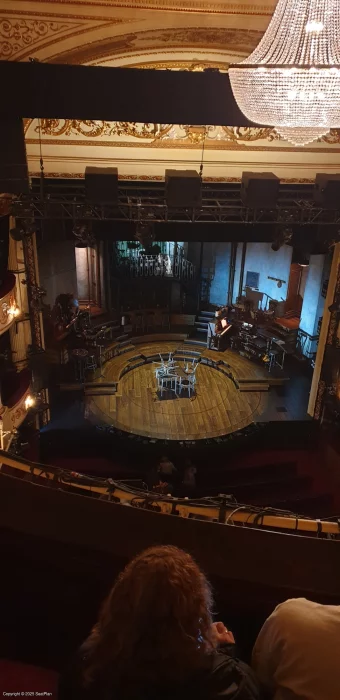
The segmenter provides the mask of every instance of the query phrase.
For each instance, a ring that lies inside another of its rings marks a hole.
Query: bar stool
[[[179,393],[181,394],[183,388],[187,390],[188,391],[189,399],[192,392],[194,394],[194,390],[196,381],[196,377],[194,373],[190,373],[192,374],[188,374],[184,379],[184,377],[180,377],[179,382]]]
[[[174,392],[177,393],[177,384],[178,378],[176,375],[166,374],[167,375],[160,376],[158,379],[159,387],[161,396],[162,398],[163,391],[169,389]]]

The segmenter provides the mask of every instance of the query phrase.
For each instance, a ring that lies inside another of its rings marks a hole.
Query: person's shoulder
[[[288,619],[293,618],[295,619],[300,616],[304,617],[310,613],[314,613],[316,609],[320,607],[320,605],[316,603],[305,598],[292,598],[294,599],[289,599],[282,603],[277,606],[272,614],[274,616],[281,619]]]
[[[325,616],[325,606],[319,604],[304,598],[297,598],[295,599],[290,599],[278,605],[269,617],[264,625],[264,629],[276,630],[281,635],[298,638],[304,637],[316,627]]]
[[[260,700],[261,696],[258,682],[251,668],[239,659],[229,656],[221,651],[213,654],[212,664],[209,676],[209,692],[208,694],[209,700],[217,700],[224,695],[232,700],[237,698],[237,700]]]

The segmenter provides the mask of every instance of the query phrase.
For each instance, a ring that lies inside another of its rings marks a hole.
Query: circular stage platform
[[[132,338],[131,349],[125,348],[124,352],[108,360],[102,370],[102,376],[86,388],[86,415],[93,420],[111,425],[121,430],[155,439],[184,440],[196,440],[221,436],[237,431],[260,419],[267,405],[268,379],[263,370],[248,360],[231,351],[221,353],[210,351],[203,347],[170,340],[141,342],[135,345]],[[157,393],[157,385],[152,358],[159,361],[158,353],[162,353],[166,360],[169,352],[175,353],[176,362],[182,364],[194,357],[200,361],[197,368],[195,394],[189,398],[186,392],[179,396],[169,392],[160,397]]]

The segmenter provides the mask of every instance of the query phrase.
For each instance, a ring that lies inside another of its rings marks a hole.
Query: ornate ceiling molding
[[[120,19],[111,19],[103,24],[94,24],[88,19],[82,21],[76,18],[72,21],[59,15],[43,16],[33,16],[29,12],[30,16],[24,16],[18,13],[14,15],[6,14],[0,17],[0,60],[22,60],[26,58],[36,51],[66,39],[82,34],[87,33],[92,30],[113,25],[124,21]]]
[[[234,53],[242,55],[249,55],[259,42],[263,35],[262,31],[237,28],[213,27],[194,27],[175,27],[163,29],[155,29],[138,32],[118,35],[98,41],[88,43],[71,50],[52,55],[49,60],[53,62],[65,61],[75,64],[82,64],[130,54],[142,55],[157,50],[167,51],[176,48],[182,51],[185,46],[187,51],[198,49],[206,49],[221,53]]]
[[[243,15],[252,15],[270,17],[274,11],[276,0],[270,0],[266,3],[256,4],[256,2],[230,2],[227,0],[215,0],[215,2],[208,2],[205,0],[74,0],[73,4],[83,8],[88,7],[123,8],[137,10],[175,11],[176,12],[202,14]],[[63,5],[69,4],[69,0],[34,0],[34,5],[45,4]],[[20,0],[24,3],[33,4],[32,0]]]

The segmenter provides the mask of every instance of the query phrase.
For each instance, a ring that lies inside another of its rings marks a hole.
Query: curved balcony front
[[[20,311],[17,305],[15,292],[16,282],[16,278],[14,274],[10,272],[6,272],[4,279],[0,287],[0,335],[8,331],[11,326],[12,326],[19,315]]]
[[[32,404],[31,389],[31,371],[27,368],[19,372],[7,372],[2,379],[1,388],[0,418],[1,422],[0,432],[1,444],[2,449],[8,449],[14,435],[14,431],[23,423]]]

